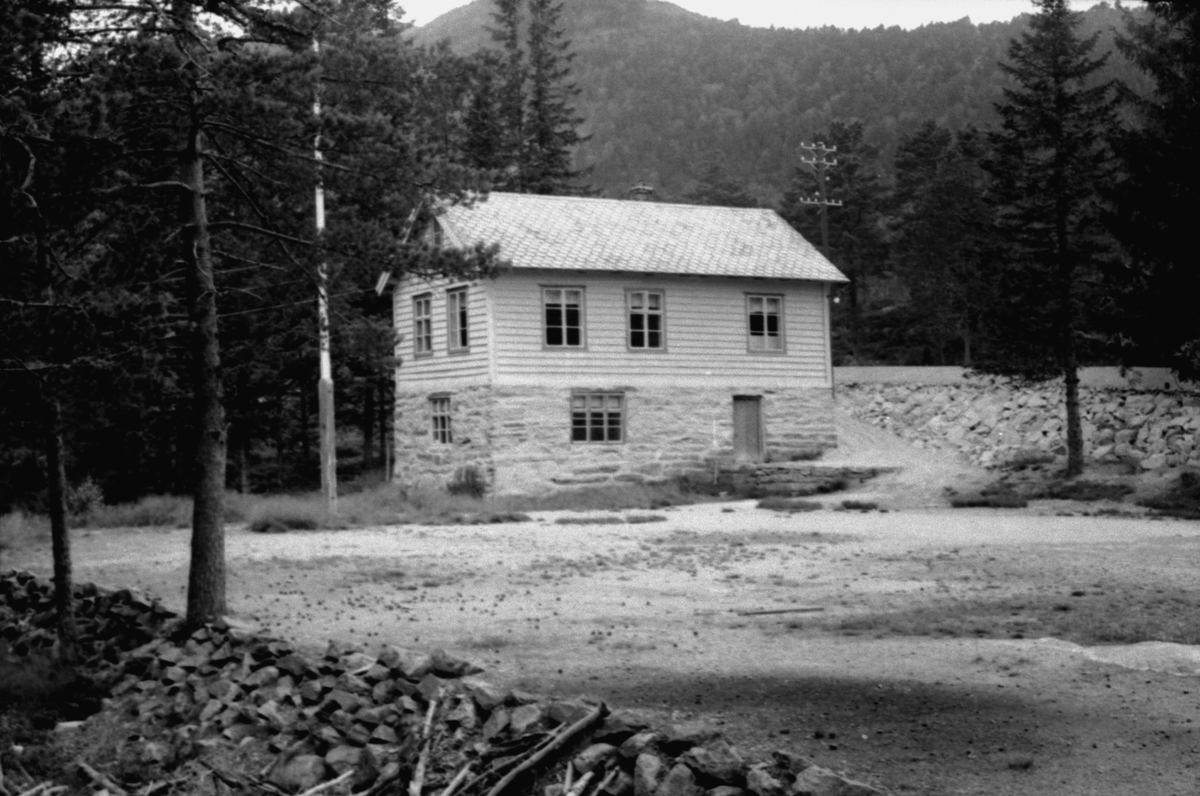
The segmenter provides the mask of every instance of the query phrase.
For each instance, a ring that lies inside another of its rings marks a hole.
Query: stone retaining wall
[[[717,486],[731,493],[751,497],[780,496],[802,496],[841,490],[848,486],[858,484],[894,469],[885,467],[858,467],[800,463],[765,463],[725,467],[719,471]]]
[[[956,449],[978,464],[992,466],[1041,457],[1065,455],[1065,410],[1061,381],[1039,386],[1020,386],[1000,377],[973,377],[953,385],[875,384],[840,384],[837,389],[837,403],[858,418],[887,429],[923,447]],[[1200,392],[1192,390],[1148,391],[1133,389],[1080,387],[1080,401],[1086,458],[1096,462],[1123,462],[1142,471],[1200,465]]]

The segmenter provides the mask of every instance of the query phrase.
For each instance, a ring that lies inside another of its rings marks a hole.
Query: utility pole
[[[321,489],[328,515],[337,515],[336,435],[331,355],[331,342],[328,297],[328,270],[321,248],[325,225],[325,210],[322,169],[320,84],[319,78],[314,90],[313,114],[318,126],[314,139],[314,158],[316,163],[315,206],[315,222],[319,261],[317,267],[319,356],[318,402],[320,449]],[[318,38],[313,38],[313,51],[319,60],[320,51]]]
[[[802,151],[800,162],[811,166],[817,176],[818,194],[813,197],[801,197],[797,200],[802,204],[819,206],[821,227],[821,253],[830,260],[829,241],[828,208],[842,206],[842,201],[828,199],[826,189],[826,170],[837,165],[837,159],[829,157],[837,151],[836,146],[828,146],[822,142],[799,144]],[[856,287],[852,283],[851,288],[852,321],[854,357],[857,362],[858,343]],[[832,370],[830,376],[832,385]]]
[[[826,169],[837,165],[837,159],[828,157],[837,151],[836,146],[826,146],[823,142],[799,144],[804,153],[800,156],[800,162],[812,166],[817,178],[818,186],[818,195],[814,197],[801,197],[798,201],[803,204],[820,206],[821,234],[821,251],[828,259],[828,207],[840,207],[843,203],[839,200],[831,200],[826,197]]]

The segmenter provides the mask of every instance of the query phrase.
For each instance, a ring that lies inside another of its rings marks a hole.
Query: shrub
[[[69,517],[81,523],[87,523],[92,516],[104,507],[104,496],[101,487],[88,477],[74,487],[68,486],[65,495],[66,510]]]
[[[486,492],[487,488],[486,481],[476,466],[468,465],[457,469],[452,479],[447,486],[447,491],[452,495],[464,495],[476,498],[482,498]]]
[[[843,500],[840,505],[843,509],[847,510],[870,511],[879,509],[876,502],[852,500]]]
[[[1174,485],[1163,494],[1138,501],[1141,505],[1150,508],[1161,514],[1186,519],[1200,519],[1200,473],[1185,470],[1179,476]]]

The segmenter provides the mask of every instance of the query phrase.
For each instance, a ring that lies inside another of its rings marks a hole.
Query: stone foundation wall
[[[616,482],[635,483],[658,482],[686,473],[711,471],[733,457],[733,395],[761,395],[767,457],[779,460],[835,445],[831,391],[824,389],[755,390],[746,388],[634,388],[594,384],[595,391],[622,391],[625,396],[625,441],[619,444],[572,443],[570,439],[570,388],[500,388],[496,389],[493,433],[495,492],[540,492],[556,488]],[[579,385],[578,389],[594,389],[589,385]]]
[[[473,467],[488,484],[493,480],[490,446],[493,400],[490,387],[474,386],[437,394],[450,396],[452,409],[452,442],[448,444],[437,442],[432,437],[430,398],[434,393],[397,394],[395,410],[395,480],[402,485],[426,485],[443,487],[455,480],[463,468]]]
[[[1002,377],[975,377],[953,385],[877,384],[845,384],[837,386],[837,404],[861,419],[883,427],[923,447],[956,449],[980,465],[994,466],[1042,455],[1065,456],[1065,410],[1061,381],[1037,386],[1017,386]],[[1154,391],[1123,388],[1079,388],[1085,457],[1100,463],[1122,462],[1144,471],[1200,464],[1200,392],[1186,390]]]

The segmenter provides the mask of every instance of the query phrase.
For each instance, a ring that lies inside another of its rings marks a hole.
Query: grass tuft
[[[949,498],[950,505],[955,508],[1025,508],[1028,504],[1026,499],[1010,491],[1004,491],[984,489],[980,491],[954,495]]]
[[[1119,501],[1126,495],[1132,493],[1134,489],[1131,485],[1120,483],[1107,483],[1083,480],[1060,481],[1050,484],[1044,492],[1044,496],[1050,498],[1091,502],[1103,500]]]
[[[759,500],[756,506],[758,508],[792,513],[814,511],[822,508],[822,503],[802,499],[779,497],[770,497]]]
[[[251,509],[248,521],[249,530],[258,533],[276,533],[291,530],[316,530],[330,525],[327,515],[319,497],[314,495],[304,496],[276,496],[257,500]]]

